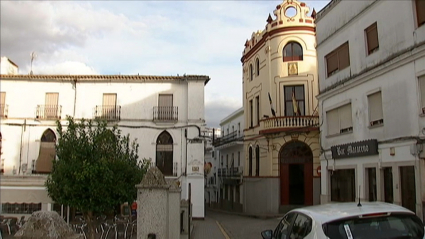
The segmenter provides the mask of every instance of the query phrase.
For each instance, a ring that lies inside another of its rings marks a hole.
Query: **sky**
[[[32,67],[34,74],[68,74],[145,75],[178,75],[189,74],[208,75],[211,79],[205,88],[205,119],[208,127],[218,127],[221,120],[242,106],[242,67],[241,58],[245,42],[253,32],[264,29],[269,13],[274,18],[273,11],[282,0],[240,1],[170,1],[0,1],[1,16],[0,53],[19,65],[19,74],[28,74],[31,69],[31,53],[35,52],[36,57],[33,62]],[[329,1],[304,1],[310,8],[310,14],[314,7],[318,13]]]

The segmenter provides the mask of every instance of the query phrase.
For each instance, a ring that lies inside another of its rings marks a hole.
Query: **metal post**
[[[188,199],[188,239],[191,239],[191,219],[190,221],[191,217],[191,183],[189,183],[188,186],[188,196],[189,194]]]

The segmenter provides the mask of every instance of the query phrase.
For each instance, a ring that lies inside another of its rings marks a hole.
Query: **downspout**
[[[18,168],[18,175],[20,175],[21,169],[22,159],[22,155],[23,139],[23,135],[26,128],[26,119],[24,119],[24,122],[21,128],[21,131],[20,146],[19,163]]]
[[[77,91],[77,85],[76,87],[77,82],[77,78],[75,78],[72,83],[72,86],[74,90],[74,98],[73,113],[73,118],[75,118],[76,107]]]

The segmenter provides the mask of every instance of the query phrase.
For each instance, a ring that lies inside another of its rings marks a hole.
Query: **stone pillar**
[[[140,184],[136,185],[138,193],[137,198],[138,207],[137,210],[137,239],[146,239],[151,235],[155,235],[155,239],[166,239],[170,238],[169,231],[169,204],[168,191],[170,186],[167,184],[163,175],[156,166],[150,168]]]
[[[173,181],[171,181],[170,184],[169,192],[168,196],[169,200],[169,233],[168,238],[171,239],[179,239],[181,234],[180,229],[180,206],[181,194],[181,190],[177,184]]]

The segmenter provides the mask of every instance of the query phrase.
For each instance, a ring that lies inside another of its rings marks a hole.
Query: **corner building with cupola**
[[[308,7],[305,3],[294,0],[285,0],[273,10],[274,16],[269,15],[267,19],[265,29],[252,33],[251,37],[246,41],[241,60],[243,67],[243,102],[245,121],[244,137],[245,165],[243,182],[244,186],[244,212],[250,214],[266,214],[284,212],[293,208],[316,204],[320,204],[320,162],[319,125],[318,102],[316,98],[318,91],[317,62],[316,55],[315,10]]]

